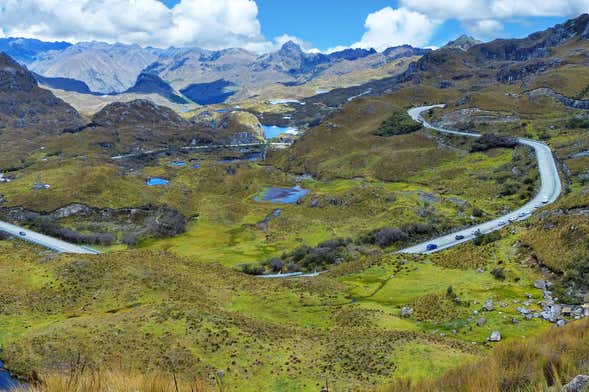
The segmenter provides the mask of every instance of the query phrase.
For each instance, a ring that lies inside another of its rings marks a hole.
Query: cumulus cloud
[[[484,38],[486,39],[496,37],[499,32],[503,29],[503,24],[497,20],[491,19],[481,19],[479,20],[470,20],[463,22],[463,26],[469,33],[474,35],[480,38]]]
[[[403,8],[394,9],[390,7],[386,7],[367,16],[365,23],[366,32],[363,35],[361,40],[352,45],[353,48],[374,48],[378,50],[383,50],[389,47],[405,44],[409,44],[415,46],[421,46],[427,44],[439,22],[422,13]]]
[[[274,45],[262,35],[260,23],[257,18],[258,10],[256,2],[252,0],[182,0],[171,10],[157,0],[2,0],[0,7],[0,23],[3,35],[37,38],[48,40],[66,40],[72,42],[95,40],[110,42],[137,43],[143,45],[162,46],[197,46],[213,49],[232,47],[242,47],[253,50],[261,51]]]

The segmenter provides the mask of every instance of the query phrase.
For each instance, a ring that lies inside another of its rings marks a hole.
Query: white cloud
[[[5,36],[16,36],[36,38],[48,40],[66,40],[72,42],[95,40],[110,42],[137,43],[142,45],[163,46],[197,46],[213,49],[232,47],[243,47],[254,50],[262,50],[272,46],[261,33],[261,27],[257,18],[258,10],[256,2],[252,0],[183,0],[170,10],[158,0],[2,0],[0,7],[0,25]]]
[[[367,30],[363,35],[361,40],[352,45],[353,48],[374,48],[378,50],[383,50],[389,47],[398,45],[407,44],[415,46],[421,46],[427,44],[439,22],[422,13],[403,8],[394,9],[390,7],[386,7],[367,16],[365,23],[365,27]]]
[[[515,0],[401,0],[400,5],[409,9],[420,12],[435,18],[465,20],[473,20],[496,19],[515,17],[546,16],[575,16],[581,13],[589,11],[589,0],[543,0],[539,1]]]
[[[478,20],[471,20],[463,22],[463,27],[471,34],[476,36],[480,38],[488,39],[496,37],[499,32],[503,29],[503,24],[497,20],[491,19],[482,19]]]

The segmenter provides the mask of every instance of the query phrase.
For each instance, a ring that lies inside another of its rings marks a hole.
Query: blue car
[[[426,251],[432,251],[438,248],[439,247],[435,244],[428,244],[426,247]]]
[[[455,236],[455,240],[461,240],[465,238],[465,236],[463,235],[459,235],[461,234]]]

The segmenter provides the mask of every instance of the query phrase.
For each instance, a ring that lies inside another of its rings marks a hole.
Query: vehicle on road
[[[512,223],[516,221],[518,219],[515,217],[510,217],[509,216],[508,221]]]
[[[19,235],[24,237],[25,235],[26,237],[26,233],[24,231],[20,231],[19,234]]]
[[[525,212],[520,212],[518,215],[519,218],[524,217],[528,214]]]
[[[432,251],[438,248],[439,247],[435,244],[431,243],[426,246],[426,250],[428,251]]]
[[[548,197],[544,197],[542,201],[543,204],[547,204],[549,202],[549,198]]]
[[[465,236],[463,235],[459,235],[461,234],[455,236],[455,240],[461,240],[465,238]]]
[[[480,229],[475,230],[473,233],[472,233],[474,237],[482,235],[482,233]]]
[[[504,226],[507,225],[507,222],[505,221],[501,221],[497,224],[500,226]]]

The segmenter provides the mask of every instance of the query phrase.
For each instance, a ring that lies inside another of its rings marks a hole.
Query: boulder
[[[413,313],[413,309],[410,307],[405,306],[401,308],[401,316],[404,317],[410,317]]]
[[[483,306],[483,310],[486,311],[493,311],[494,309],[494,307],[493,300],[490,299],[486,301],[485,302]]]
[[[589,385],[589,376],[585,375],[578,375],[561,389],[561,392],[581,392],[585,390]]]
[[[483,326],[487,323],[487,319],[485,318],[479,318],[477,321],[477,326],[481,327]]]
[[[538,289],[545,290],[546,288],[546,282],[543,280],[536,280],[534,283],[534,287]]]
[[[501,336],[500,332],[495,330],[496,331],[493,331],[488,339],[489,342],[497,342],[501,341]]]

